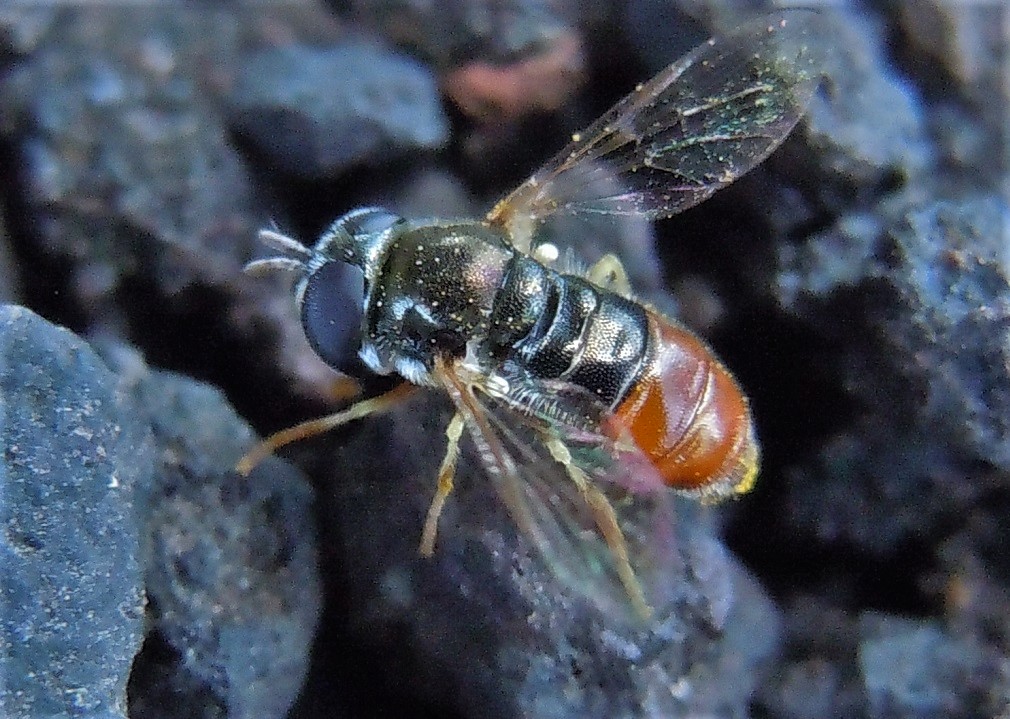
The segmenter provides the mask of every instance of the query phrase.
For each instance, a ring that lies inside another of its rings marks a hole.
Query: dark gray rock
[[[32,54],[22,59],[2,84],[3,101],[16,120],[10,129],[17,144],[26,204],[38,240],[46,250],[76,260],[74,288],[83,304],[101,314],[123,283],[140,272],[147,276],[169,297],[198,281],[223,282],[237,274],[241,261],[234,248],[251,247],[253,202],[245,171],[229,144],[225,129],[202,85],[199,69],[213,64],[228,67],[235,50],[225,42],[232,19],[223,13],[167,13],[135,5],[110,14],[105,8],[75,8],[54,22]]]
[[[431,150],[443,146],[448,138],[447,120],[439,104],[437,83],[431,73],[415,61],[370,42],[345,41],[328,48],[293,45],[258,52],[244,58],[231,99],[233,123],[273,164],[292,174],[309,179],[337,175],[358,164],[382,162],[410,150]]]
[[[781,604],[783,639],[779,662],[765,677],[757,692],[756,704],[769,716],[791,719],[821,719],[835,716],[856,717],[867,716],[867,703],[865,689],[857,665],[857,654],[860,637],[858,619],[842,608],[818,595],[800,595]]]
[[[918,622],[882,615],[865,615],[863,619],[863,636],[859,652],[859,662],[869,702],[868,716],[878,719],[915,719],[995,716],[1005,709],[1004,698],[989,695],[990,688],[999,683],[1000,657],[995,651],[967,638],[957,638],[945,632],[933,622]]]
[[[348,634],[372,656],[397,657],[397,669],[379,680],[388,691],[422,697],[440,707],[453,707],[465,716],[504,717],[669,717],[695,712],[714,717],[743,716],[760,671],[778,644],[776,611],[753,579],[739,568],[712,534],[704,515],[691,502],[677,508],[675,550],[680,558],[675,593],[662,621],[650,631],[628,626],[620,616],[603,614],[561,586],[531,551],[496,498],[488,479],[466,458],[442,518],[434,558],[419,558],[417,547],[444,442],[445,404],[432,397],[417,397],[390,414],[359,422],[325,466],[330,492],[323,497],[327,544],[336,550],[326,569],[346,593]]]
[[[146,527],[149,539],[146,569],[149,632],[130,684],[132,717],[285,717],[302,685],[321,603],[316,561],[314,524],[309,507],[312,495],[302,477],[278,460],[270,460],[246,479],[235,474],[232,468],[253,439],[248,426],[237,418],[219,391],[174,374],[149,372],[132,352],[111,346],[105,354],[122,375],[124,385],[150,427],[161,458],[150,495]]]
[[[868,214],[849,217],[805,246],[785,250],[779,288],[781,301],[828,337],[843,338],[836,361],[851,402],[858,408],[857,421],[823,447],[817,466],[794,474],[789,508],[801,525],[810,526],[824,539],[843,539],[883,552],[975,504],[990,488],[979,462],[1010,471],[1010,354],[1006,339],[1010,330],[1010,260],[1007,228],[1010,224],[1010,209],[997,197],[981,197],[961,202],[940,202],[920,208],[890,208],[898,217],[886,226]]]
[[[31,51],[39,40],[45,33],[55,18],[57,12],[55,8],[40,5],[32,6],[22,5],[18,6],[10,5],[0,9],[0,47],[12,53],[27,53]]]
[[[879,719],[927,719],[998,716],[1006,709],[1008,683],[1001,652],[964,627],[950,626],[939,620],[921,619],[869,611],[858,616],[805,596],[785,608],[787,638],[781,667],[762,685],[760,703],[768,715],[796,719],[840,716]]]
[[[0,515],[4,519],[0,547],[0,676],[0,715],[14,719],[41,717],[127,717],[126,686],[130,669],[143,637],[144,591],[142,557],[144,500],[154,468],[154,453],[148,428],[136,419],[134,403],[118,389],[118,379],[84,341],[21,307],[0,306],[0,436],[5,455],[0,466]]]
[[[287,303],[272,306],[266,297],[270,282],[250,282],[240,271],[248,260],[262,251],[255,239],[256,230],[280,212],[265,207],[255,195],[251,177],[236,148],[222,106],[245,47],[264,45],[263,36],[275,31],[320,44],[335,38],[334,20],[318,6],[213,11],[138,4],[116,9],[76,6],[61,13],[17,12],[12,27],[25,34],[34,29],[26,55],[14,57],[0,84],[0,130],[12,151],[11,182],[17,185],[18,240],[36,259],[49,263],[33,270],[47,279],[32,300],[45,306],[59,292],[77,329],[101,332],[169,351],[158,360],[177,363],[180,347],[161,331],[178,323],[202,334],[200,341],[220,344],[223,338],[272,348],[276,354],[263,360],[300,382],[305,395],[319,394],[323,382]],[[214,378],[226,384],[232,373],[223,370]],[[262,343],[262,335],[272,335],[276,342]]]
[[[622,22],[633,48],[643,64],[646,74],[656,74],[680,56],[705,40],[711,33],[706,27],[705,18],[699,18],[682,4],[660,0],[637,0],[628,3]]]
[[[812,160],[817,183],[809,188],[816,194],[820,203],[835,212],[851,206],[854,197],[873,198],[892,185],[917,177],[928,170],[935,159],[934,150],[928,141],[919,93],[885,60],[888,49],[880,21],[853,10],[827,10],[824,15],[826,25],[824,41],[826,79],[820,92],[814,97],[807,117],[799,129],[807,148],[793,148],[798,163]]]
[[[2,214],[0,214],[0,303],[16,303],[20,296],[21,279],[18,275],[18,268],[11,251],[9,240]]]
[[[356,18],[377,29],[383,34],[443,68],[478,58],[502,64],[536,51],[562,34],[575,21],[589,22],[602,16],[606,11],[606,4],[597,0],[582,1],[568,0],[510,0],[503,2],[488,0],[460,3],[449,0],[421,3],[404,0],[376,3],[365,0],[356,0],[350,4]]]
[[[178,375],[150,372],[133,351],[105,342],[102,351],[111,368],[83,341],[20,307],[0,308],[0,391],[5,462],[0,466],[5,534],[2,544],[1,669],[6,678],[0,696],[3,717],[75,716],[126,717],[128,676],[130,717],[283,717],[301,689],[320,606],[310,494],[302,478],[277,461],[269,462],[270,472],[243,479],[232,473],[233,464],[252,441],[251,430],[235,416],[219,392]]]
[[[792,719],[818,719],[833,715],[840,706],[844,706],[839,697],[843,683],[837,665],[813,659],[789,664],[778,678],[780,683],[777,687],[779,694],[774,703],[775,715]],[[849,716],[857,716],[853,711]]]
[[[944,171],[937,180],[953,190],[965,185],[976,186],[983,182],[1002,187],[1006,193],[1007,161],[1005,150],[1006,107],[1010,101],[1010,88],[1006,82],[1005,63],[999,60],[1006,57],[1006,6],[999,3],[977,3],[960,8],[935,0],[903,0],[897,4],[896,21],[907,44],[904,61],[907,70],[917,81],[930,105],[929,125]]]

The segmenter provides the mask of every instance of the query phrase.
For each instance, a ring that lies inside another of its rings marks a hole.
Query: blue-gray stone
[[[107,328],[122,319],[115,295],[124,282],[142,275],[170,297],[198,283],[223,282],[238,276],[246,252],[253,246],[256,224],[261,220],[247,175],[214,101],[208,94],[199,69],[211,66],[226,72],[234,53],[228,38],[236,20],[227,14],[125,5],[110,13],[107,8],[76,6],[46,30],[32,53],[20,58],[0,80],[0,102],[18,168],[20,199],[30,240],[39,251],[71,259],[69,288],[88,317],[100,317]]]
[[[448,140],[448,122],[440,106],[437,84],[431,73],[416,61],[372,44],[354,41],[326,49],[297,45],[261,51],[246,58],[231,99],[235,125],[263,152],[288,171],[309,178],[337,174],[347,167],[367,161],[380,161],[408,149],[437,149]]]
[[[849,427],[821,445],[816,467],[798,469],[792,476],[788,508],[798,525],[811,528],[824,540],[844,539],[881,555],[891,552],[902,542],[941,526],[951,514],[973,512],[989,490],[986,475],[978,471],[979,462],[1010,471],[1010,259],[1005,229],[1010,225],[1010,206],[996,196],[978,195],[956,200],[940,200],[921,206],[880,208],[896,215],[892,220],[855,212],[801,247],[784,249],[779,284],[780,302],[827,337],[846,337],[836,357],[849,395],[868,410]]]
[[[135,400],[141,420],[149,423],[160,458],[152,486],[145,528],[149,539],[146,566],[149,633],[130,684],[131,719],[226,717],[233,719],[278,719],[285,717],[302,686],[321,604],[321,588],[316,563],[314,522],[311,513],[312,494],[305,479],[291,467],[273,458],[263,463],[247,478],[236,475],[232,467],[255,438],[217,389],[176,374],[148,370],[134,353],[116,345],[104,349],[110,365],[121,372],[124,388]]]
[[[30,719],[37,717],[126,717],[126,680],[142,640],[144,599],[138,500],[152,473],[153,455],[147,428],[135,420],[131,402],[118,390],[118,379],[84,341],[21,307],[1,306],[0,311],[0,442],[5,450],[0,466],[0,515],[4,531],[0,543],[0,716]]]
[[[0,308],[0,434],[5,452],[0,469],[0,668],[0,717],[15,719],[45,717],[126,718],[139,719],[155,717],[284,717],[302,686],[320,605],[309,491],[304,479],[274,459],[247,479],[236,476],[231,467],[254,438],[217,390],[178,375],[150,371],[134,352],[119,345],[104,346],[101,358],[86,342],[21,307]]]
[[[995,652],[968,638],[956,638],[943,631],[937,623],[905,619],[891,616],[867,614],[862,619],[864,638],[859,649],[859,665],[869,703],[868,715],[873,719],[948,719],[992,715],[986,708],[991,699],[986,696],[988,687],[995,682],[999,673],[999,660]]]
[[[779,644],[777,611],[758,584],[727,554],[694,502],[678,501],[666,549],[672,552],[668,603],[659,610],[660,620],[649,627],[633,625],[601,597],[581,597],[558,582],[522,538],[472,457],[462,457],[454,491],[442,514],[434,557],[418,558],[417,546],[444,444],[445,402],[419,395],[384,415],[363,420],[343,440],[331,459],[332,475],[320,500],[329,544],[344,553],[327,568],[345,596],[354,641],[369,648],[367,655],[404,657],[407,664],[394,673],[374,677],[380,685],[418,697],[435,690],[464,716],[605,719],[664,719],[675,716],[742,716],[762,670]],[[335,662],[343,647],[322,647],[320,660]]]

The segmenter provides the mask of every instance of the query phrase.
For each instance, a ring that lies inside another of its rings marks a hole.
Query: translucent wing
[[[821,78],[824,41],[823,20],[815,11],[789,10],[767,16],[695,48],[619,102],[492,210],[486,220],[509,230],[521,248],[528,245],[535,225],[552,214],[567,213],[639,214],[653,219],[671,216],[698,203],[756,166],[782,142],[803,114]]]
[[[660,613],[683,589],[686,572],[675,533],[671,495],[645,458],[632,445],[611,439],[601,432],[572,425],[564,417],[564,407],[551,412],[551,419],[538,416],[532,406],[523,409],[468,388],[464,380],[450,379],[449,393],[463,415],[486,472],[514,521],[562,583],[611,616],[639,622]],[[557,454],[569,454],[567,466]]]

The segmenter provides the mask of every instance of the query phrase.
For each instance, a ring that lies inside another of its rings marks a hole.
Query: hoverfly
[[[815,53],[817,13],[793,10],[766,17],[700,45],[623,99],[490,211],[483,221],[407,220],[380,208],[359,208],[339,217],[310,248],[274,230],[261,231],[261,239],[282,255],[249,263],[247,270],[282,269],[297,273],[295,295],[308,341],[324,360],[337,354],[325,329],[340,308],[327,301],[343,263],[359,268],[365,280],[359,357],[375,373],[399,375],[405,382],[389,393],[362,401],[336,414],[302,424],[268,438],[239,463],[243,472],[281,445],[390,408],[416,385],[447,392],[455,411],[446,431],[447,447],[419,544],[422,555],[433,553],[439,516],[450,492],[463,436],[470,437],[485,472],[516,524],[564,584],[601,606],[623,605],[645,620],[669,597],[670,494],[677,493],[709,502],[749,491],[757,476],[759,451],[748,402],[731,373],[693,332],[633,297],[619,259],[608,254],[585,272],[567,266],[550,243],[537,241],[540,227],[550,217],[563,214],[631,214],[664,219],[700,202],[758,164],[781,143],[801,117],[821,78]]]

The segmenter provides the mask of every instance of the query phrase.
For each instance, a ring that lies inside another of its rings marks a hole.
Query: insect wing
[[[782,142],[802,116],[822,77],[825,21],[816,11],[788,10],[767,16],[698,46],[616,104],[490,212],[486,220],[509,229],[520,247],[528,246],[533,229],[545,218],[560,213],[640,214],[653,219],[668,217],[701,202],[757,165]]]
[[[686,571],[676,542],[671,495],[650,464],[633,445],[616,442],[599,432],[573,427],[560,420],[548,421],[515,408],[504,401],[462,388],[463,396],[453,397],[467,419],[467,425],[486,472],[517,526],[542,556],[551,572],[565,585],[610,616],[635,623],[653,616],[673,599]],[[585,482],[580,486],[549,446],[553,443],[570,455],[570,463]]]

